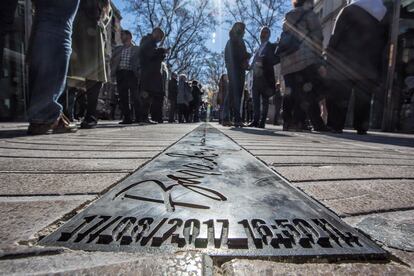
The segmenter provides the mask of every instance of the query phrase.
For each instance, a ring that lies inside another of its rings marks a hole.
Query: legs
[[[82,123],[81,124],[81,128],[85,128],[87,129],[95,127],[97,124],[97,107],[99,95],[102,88],[103,84],[102,82],[90,81],[86,80],[86,89],[87,87],[86,95],[87,99],[86,114],[84,119]]]
[[[5,37],[8,31],[9,31],[13,24],[15,12],[17,5],[18,1],[16,0],[2,0],[2,2],[0,5],[0,78],[4,77],[3,76],[3,53],[4,47]]]
[[[158,122],[158,123],[162,123],[163,121],[162,115],[162,111],[164,96],[162,95],[155,95],[152,100],[151,112],[151,116],[152,120]]]
[[[30,123],[41,123],[50,124],[56,121],[62,111],[62,107],[57,101],[65,88],[65,84],[71,50],[71,39],[73,18],[77,11],[79,0],[64,0],[60,1],[37,1],[37,7],[36,16],[33,28],[29,67],[29,80],[30,102],[28,113]],[[51,18],[51,14],[57,14],[55,18]],[[61,15],[65,15],[64,19]]]
[[[130,97],[130,93],[129,76],[126,71],[118,71],[117,74],[117,86],[120,100],[120,104],[123,118],[123,122],[127,123],[131,123],[131,114]]]
[[[261,117],[259,125],[259,127],[264,128],[266,123],[268,111],[269,105],[269,98],[265,96],[261,95]]]
[[[254,84],[253,89],[252,97],[253,101],[253,121],[251,125],[257,127],[259,124],[261,116],[261,97],[259,89],[256,88]]]
[[[352,91],[352,83],[348,81],[332,81],[330,88],[330,93],[327,98],[328,122],[328,126],[333,130],[337,132],[341,132],[344,128],[345,124],[348,107]]]
[[[176,100],[169,100],[170,104],[169,115],[169,122],[171,123],[175,122],[176,107],[177,103],[176,105]]]
[[[359,134],[363,134],[367,132],[369,128],[370,117],[371,105],[371,100],[372,94],[370,88],[357,85],[354,91],[355,91],[354,116],[354,120],[353,125],[355,130],[357,130]]]

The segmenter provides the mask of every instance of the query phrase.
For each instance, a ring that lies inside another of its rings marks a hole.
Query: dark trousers
[[[354,112],[354,117],[353,126],[355,130],[367,131],[369,128],[370,115],[372,91],[374,87],[371,85],[372,81],[366,81],[355,82],[348,80],[343,80],[339,81],[335,80],[330,82],[330,92],[327,98],[328,122],[328,126],[333,129],[339,131],[344,129],[346,120],[347,112],[351,96],[353,90],[355,95]]]
[[[267,88],[263,85],[257,85],[259,81],[261,82],[266,81],[262,78],[255,78],[254,82],[253,83],[253,95],[252,93],[253,99],[253,123],[257,124],[261,123],[260,124],[264,125],[266,122],[268,112],[269,104],[269,97],[263,95],[263,93],[262,89],[266,89]]]
[[[140,105],[139,107],[138,86],[138,79],[133,71],[127,70],[119,70],[116,74],[117,82],[117,86],[120,100],[120,104],[123,117],[124,121],[131,121],[131,107],[133,102],[135,114],[136,114],[136,120],[139,121],[139,111]]]
[[[176,100],[175,99],[171,100],[170,98],[169,103],[170,101],[169,116],[169,122],[175,122],[175,117],[177,106]]]
[[[324,123],[320,115],[319,102],[320,97],[317,90],[322,87],[322,83],[316,74],[317,74],[312,65],[304,70],[290,74],[284,76],[285,83],[287,91],[286,95],[283,98],[283,115],[284,125],[288,127],[293,126],[300,128],[305,128],[307,116],[315,129],[324,129]]]
[[[190,114],[189,110],[189,106],[188,106],[184,104],[179,104],[178,107],[178,115],[179,123],[183,123],[184,121],[188,123],[189,121],[189,114]]]
[[[236,70],[232,69],[228,69],[229,83],[229,91],[226,96],[224,103],[224,121],[230,121],[230,117],[231,105],[233,111],[235,123],[242,123],[240,108],[241,110],[241,102],[244,88],[245,78],[245,71],[240,69]]]
[[[272,122],[276,125],[278,125],[279,118],[280,116],[280,112],[282,104],[282,95],[281,97],[280,92],[278,92],[274,97],[275,110],[274,117],[274,122]]]
[[[3,55],[5,39],[6,34],[12,29],[16,7],[17,7],[18,0],[2,0],[1,4],[0,5],[0,78],[4,77],[3,76]]]
[[[164,95],[160,94],[162,95],[154,95],[152,99],[151,112],[151,116],[153,121],[160,122],[160,124],[163,120],[163,110]]]
[[[86,95],[87,99],[86,112],[85,119],[88,120],[97,120],[97,108],[99,95],[103,85],[103,83],[101,82],[87,80],[86,83],[86,89],[87,87]]]
[[[141,110],[140,115],[142,121],[146,121],[149,120],[149,116],[153,99],[151,92],[145,91],[140,91],[140,105],[141,103],[140,110]]]

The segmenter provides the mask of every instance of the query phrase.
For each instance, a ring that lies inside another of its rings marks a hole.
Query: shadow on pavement
[[[414,147],[414,135],[411,137],[396,137],[395,134],[391,135],[376,133],[368,133],[368,135],[358,135],[355,133],[344,132],[343,134],[323,133],[323,135],[336,138],[343,139],[351,140],[360,142],[364,142],[380,144],[408,147]],[[406,133],[401,135],[407,135]]]
[[[241,132],[249,134],[262,135],[268,136],[285,137],[291,137],[291,135],[287,134],[283,134],[278,131],[277,132],[273,130],[265,129],[246,128],[233,128],[235,127],[229,129],[232,131]]]

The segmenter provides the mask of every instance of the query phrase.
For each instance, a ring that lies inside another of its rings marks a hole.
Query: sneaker
[[[368,134],[366,130],[357,130],[357,134],[360,135],[367,135]]]
[[[253,122],[249,124],[248,127],[259,127],[259,124],[255,122]]]
[[[149,119],[146,120],[144,120],[143,123],[146,124],[154,125],[158,123]]]
[[[76,125],[71,123],[67,117],[65,115],[61,114],[57,120],[53,124],[47,123],[30,123],[27,133],[29,135],[39,135],[52,134],[69,133],[73,133],[77,131]]]
[[[97,119],[94,117],[88,117],[86,118],[82,121],[80,128],[81,127],[83,129],[91,129],[96,127],[98,122],[97,123]]]

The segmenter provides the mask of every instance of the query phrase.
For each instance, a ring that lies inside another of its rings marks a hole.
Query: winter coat
[[[192,95],[191,86],[186,82],[181,82],[181,80],[178,86],[177,103],[178,104],[182,104],[188,106],[189,106],[191,102],[193,99]]]
[[[79,9],[75,19],[72,40],[72,53],[70,61],[70,66],[68,74],[69,85],[74,80],[90,80],[100,82],[107,82],[107,76],[105,58],[106,25],[110,22],[110,18],[103,18],[103,13],[102,8],[107,4],[109,0],[82,0],[80,3]],[[76,84],[72,86],[79,86]]]
[[[351,4],[344,8],[339,14],[334,31],[327,48],[327,54],[328,70],[330,78],[342,80],[344,79],[359,80],[365,79],[376,80],[380,79],[383,60],[383,54],[386,44],[387,39],[385,29],[379,19],[363,8],[355,4]]]
[[[154,94],[163,94],[163,78],[161,70],[162,63],[166,56],[165,49],[157,47],[157,44],[150,33],[141,39],[140,46],[140,55],[139,53],[140,61],[140,87],[141,91],[145,91]]]
[[[323,36],[321,23],[317,15],[311,10],[307,10],[302,7],[299,7],[292,10],[286,14],[283,26],[284,31],[291,29],[289,26],[294,26],[297,22],[297,32],[304,35],[300,36],[300,39],[303,39],[302,43],[297,51],[289,55],[281,57],[281,74],[285,75],[301,71],[312,65],[319,64],[322,62],[321,55],[322,57],[322,46]],[[299,19],[301,19],[299,23]]]
[[[168,98],[170,101],[177,102],[178,87],[178,83],[176,79],[170,79],[168,85]]]
[[[225,62],[227,70],[233,72],[243,72],[247,69],[245,65],[246,65],[250,56],[246,49],[245,43],[242,37],[238,36],[234,34],[230,33],[230,38],[227,43],[225,49]]]

